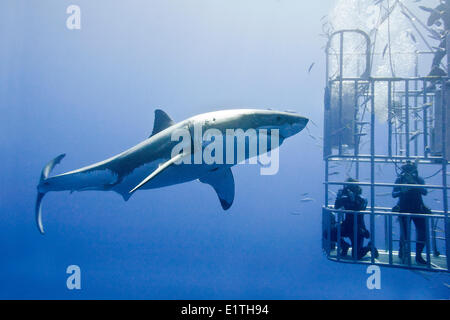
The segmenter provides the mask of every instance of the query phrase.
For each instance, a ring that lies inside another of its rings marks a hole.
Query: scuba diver
[[[430,209],[423,202],[422,196],[427,194],[426,188],[422,187],[415,187],[395,186],[392,193],[392,198],[399,198],[397,205],[391,210],[394,212],[406,213],[423,214],[431,213]],[[419,217],[412,217],[416,230],[416,255],[415,259],[417,263],[423,265],[427,263],[422,257],[422,251],[425,246],[426,236],[426,223],[425,218]],[[401,167],[401,172],[394,184],[415,184],[424,185],[424,179],[418,175],[417,165],[409,161]],[[400,230],[400,241],[399,256],[404,262],[408,255],[406,248],[406,244],[408,225],[408,217],[404,216],[399,216]]]
[[[330,243],[329,250],[334,250],[336,249],[337,239],[337,224],[335,214],[331,213],[330,214],[329,216],[330,220]],[[340,256],[344,256],[343,255],[345,249],[345,255],[346,255],[350,246],[341,236],[340,241],[340,247],[341,249]],[[328,231],[324,229],[323,234],[323,239],[328,239]]]
[[[341,225],[341,237],[347,237],[350,239],[352,248],[356,248],[357,255],[356,256],[358,260],[362,259],[371,249],[371,243],[364,247],[364,238],[370,238],[370,234],[365,225],[363,214],[354,213],[346,213],[345,218]],[[338,192],[334,208],[336,209],[340,209],[356,211],[361,211],[366,209],[367,205],[367,199],[361,198],[362,190],[358,185],[346,185]],[[350,246],[347,242],[341,239],[342,256],[346,255]],[[357,215],[356,219],[357,223],[356,232],[356,243],[353,242],[355,241],[354,228],[355,214]],[[376,247],[372,253],[378,259],[378,252]],[[350,178],[345,181],[348,182],[359,182],[351,178]]]
[[[432,68],[428,76],[446,76],[446,72],[439,67],[441,62],[443,58],[446,54],[446,39],[447,35],[450,31],[450,0],[441,1],[441,2],[437,7],[433,9],[429,9],[431,13],[427,21],[427,25],[431,27],[433,24],[439,25],[443,24],[438,20],[442,20],[444,27],[444,31],[441,32],[441,42],[436,53],[435,53],[432,64]]]

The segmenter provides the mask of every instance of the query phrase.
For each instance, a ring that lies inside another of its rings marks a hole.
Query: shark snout
[[[295,114],[288,114],[290,115],[286,115],[287,120],[285,124],[280,128],[280,134],[285,138],[292,136],[298,133],[303,130],[306,126],[309,120],[309,119],[306,118],[302,116]]]

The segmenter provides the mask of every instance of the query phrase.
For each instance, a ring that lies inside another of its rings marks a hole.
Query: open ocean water
[[[321,207],[324,202],[323,188],[324,168],[321,148],[306,130],[287,140],[280,148],[280,168],[276,175],[263,176],[257,165],[240,165],[233,168],[236,190],[234,205],[224,212],[213,189],[197,181],[153,190],[140,190],[127,202],[114,192],[52,192],[43,201],[45,235],[39,234],[35,224],[34,210],[40,171],[49,160],[61,153],[68,154],[53,173],[62,173],[108,158],[146,139],[152,131],[155,108],[161,108],[177,122],[197,114],[223,109],[250,108],[293,110],[312,120],[307,126],[312,136],[322,136],[325,69],[324,38],[320,37],[322,17],[328,13],[334,1],[255,0],[237,1],[202,0],[138,1],[41,0],[37,1],[3,0],[0,4],[0,155],[0,298],[5,299],[426,299],[449,299],[450,291],[436,275],[429,279],[408,270],[381,268],[381,290],[368,290],[366,265],[337,264],[326,259],[321,247]],[[81,7],[81,30],[68,30],[66,8],[72,4]],[[68,290],[66,267],[79,265],[82,275],[81,290]],[[301,202],[306,195],[314,200]]]

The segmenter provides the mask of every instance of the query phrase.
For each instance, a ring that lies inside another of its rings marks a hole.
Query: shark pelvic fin
[[[174,163],[185,156],[185,155],[181,153],[162,164],[141,182],[135,187],[131,190],[129,192],[130,194],[134,192],[140,188],[161,172]]]
[[[175,124],[173,120],[162,110],[161,109],[157,109],[156,108],[155,113],[154,125],[152,133],[150,137]]]
[[[208,173],[208,174],[203,177],[199,179],[202,183],[208,184],[212,186],[216,192],[219,198],[221,205],[224,210],[228,210],[231,206],[234,200],[235,190],[234,178],[231,169],[227,167],[223,169],[217,169]]]

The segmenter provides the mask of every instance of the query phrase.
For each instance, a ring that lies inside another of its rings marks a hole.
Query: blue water
[[[327,260],[321,250],[321,206],[323,202],[323,172],[322,151],[304,131],[284,143],[280,150],[280,172],[273,176],[261,176],[258,166],[248,165],[233,167],[237,196],[230,210],[224,213],[213,190],[205,184],[195,182],[136,193],[127,203],[117,194],[107,192],[49,193],[43,201],[46,236],[39,235],[34,221],[34,205],[40,172],[45,163],[60,153],[68,154],[54,173],[65,172],[112,156],[144,140],[152,132],[154,108],[161,108],[177,121],[208,111],[241,107],[292,109],[313,120],[318,126],[308,125],[313,135],[322,133],[324,70],[323,38],[319,37],[322,16],[326,14],[334,1],[258,0],[136,1],[43,0],[37,1],[3,0],[0,5],[0,143],[2,163],[0,173],[0,298],[40,298],[257,299],[403,299],[450,298],[450,290],[439,281],[429,280],[411,271],[382,268],[382,290],[367,290],[366,266],[337,264]],[[66,267],[74,264],[81,267],[83,289],[70,291],[66,287]],[[68,30],[65,25],[67,8],[72,3],[81,7],[81,30]],[[301,194],[306,192],[317,201],[300,204]],[[307,68],[315,62],[310,74]]]

